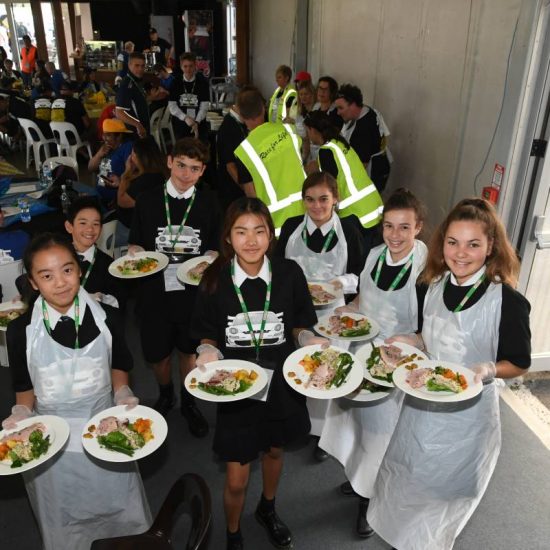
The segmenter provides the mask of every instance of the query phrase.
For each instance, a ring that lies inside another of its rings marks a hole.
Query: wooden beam
[[[31,0],[31,7],[35,32],[36,44],[39,59],[47,61],[49,60],[47,50],[46,40],[43,20],[40,1],[38,0]]]
[[[250,83],[250,29],[250,9],[249,0],[236,0],[236,45],[237,85],[244,85]]]
[[[60,0],[52,0],[51,4],[54,21],[54,25],[56,37],[57,50],[60,68],[63,71],[68,75],[70,74],[69,62],[66,43],[61,4]]]
[[[75,10],[74,5],[73,3],[68,3],[68,11],[70,22],[71,34],[73,46],[73,48],[76,48],[77,44],[76,21],[76,14]]]

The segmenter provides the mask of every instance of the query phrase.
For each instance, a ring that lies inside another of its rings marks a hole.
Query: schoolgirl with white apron
[[[35,301],[30,324],[26,327],[28,368],[34,391],[36,413],[62,416],[70,425],[70,438],[63,451],[53,459],[23,474],[31,505],[40,527],[45,550],[57,550],[69,547],[73,550],[88,550],[95,539],[140,533],[149,527],[151,518],[142,482],[135,463],[115,464],[95,460],[84,452],[81,441],[81,432],[86,422],[95,414],[113,405],[111,382],[111,334],[105,322],[106,313],[84,289],[80,288],[78,295],[79,312],[76,317],[82,319],[88,307],[100,332],[96,339],[80,349],[70,349],[59,344],[49,335],[47,307],[41,296]]]
[[[294,260],[302,269],[308,282],[329,282],[346,273],[348,261],[348,247],[340,219],[334,211],[330,221],[332,227],[325,236],[325,241],[321,252],[317,253],[308,248],[307,244],[309,215],[304,215],[304,222],[300,224],[290,236],[285,249],[285,257]],[[311,424],[311,435],[320,436],[323,429],[326,412],[330,401],[307,398],[307,403]],[[318,318],[328,314],[336,308],[345,304],[343,295],[337,302],[316,308]],[[339,340],[333,340],[334,344],[340,347],[346,347],[346,343]],[[338,240],[332,249],[328,250],[331,241],[335,236]]]
[[[491,379],[485,382],[482,393],[476,398],[454,404],[440,404],[406,396],[399,421],[381,466],[368,512],[368,522],[382,538],[400,550],[449,550],[481,500],[494,470],[500,452],[501,438],[498,392],[495,382]],[[467,365],[496,360],[501,316],[502,284],[490,283],[483,296],[469,308],[451,311],[445,305],[443,295],[446,284],[455,284],[447,272],[436,282],[430,285],[424,303],[422,337],[431,358]],[[472,285],[484,275],[484,267],[463,285]]]
[[[355,492],[364,498],[372,498],[374,485],[379,468],[398,420],[404,394],[398,390],[393,390],[388,397],[373,402],[357,403],[344,399],[332,400],[327,411],[326,420],[319,444],[321,448],[333,456],[343,465],[346,476]],[[414,332],[417,328],[418,316],[415,283],[425,264],[427,249],[423,242],[415,239],[412,251],[402,259],[393,264],[385,243],[371,250],[360,278],[359,309],[361,313],[376,320],[380,327],[379,338],[384,339],[395,334]],[[403,265],[389,290],[380,290],[370,273],[378,266],[377,274],[381,270],[383,261],[390,265]],[[410,268],[410,272],[406,284],[401,288],[395,288]]]

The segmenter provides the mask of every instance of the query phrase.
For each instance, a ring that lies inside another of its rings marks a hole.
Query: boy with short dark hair
[[[65,228],[72,238],[73,245],[78,255],[81,271],[81,286],[99,301],[115,307],[123,307],[124,290],[119,282],[108,271],[109,266],[112,262],[113,258],[97,248],[96,243],[101,234],[102,226],[102,219],[101,208],[96,198],[85,196],[77,199],[70,206],[65,224]]]
[[[181,391],[181,411],[187,420],[191,433],[197,437],[203,437],[208,431],[208,425],[191,396],[183,386],[184,376],[195,367],[195,351],[197,343],[190,338],[190,318],[193,311],[197,287],[181,283],[176,276],[177,268],[186,260],[206,253],[216,255],[213,251],[218,249],[221,215],[215,194],[200,182],[209,158],[208,146],[196,139],[190,137],[177,141],[167,161],[171,174],[164,186],[155,188],[143,193],[137,198],[129,240],[129,254],[140,249],[163,252],[169,256],[170,263],[164,272],[145,277],[140,294],[141,328],[141,339],[145,359],[153,365],[160,392],[155,408],[165,416],[175,403],[174,389],[171,374],[171,355],[174,349],[178,350],[182,386]]]

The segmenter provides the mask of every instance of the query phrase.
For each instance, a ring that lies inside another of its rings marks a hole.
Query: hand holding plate
[[[24,419],[28,418],[34,414],[27,406],[23,405],[14,405],[11,410],[11,415],[2,421],[2,429],[14,429],[17,427],[17,423]]]

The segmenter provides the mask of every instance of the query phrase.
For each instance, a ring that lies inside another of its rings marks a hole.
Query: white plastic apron
[[[33,510],[38,521],[45,550],[68,548],[75,550],[88,550],[94,539],[140,533],[147,529],[151,522],[149,507],[146,501],[142,482],[135,463],[113,464],[95,460],[84,452],[81,443],[81,431],[87,420],[98,412],[112,406],[111,389],[111,334],[105,323],[106,313],[84,289],[79,290],[79,299],[92,313],[100,334],[95,340],[78,350],[69,349],[55,342],[48,333],[43,322],[42,299],[38,298],[34,306],[31,321],[26,330],[28,367],[36,398],[35,410],[39,414],[49,414],[61,416],[69,422],[71,430],[68,444],[55,458],[23,474],[26,487]]]
[[[447,550],[452,548],[456,538],[473,513],[484,493],[494,470],[500,450],[501,436],[498,396],[496,384],[492,382],[484,385],[483,392],[476,398],[453,405],[429,402],[406,396],[395,432],[381,466],[368,513],[368,521],[381,537],[399,550]],[[432,358],[451,361],[468,366],[477,362],[496,361],[502,298],[502,285],[491,284],[480,301],[471,307],[458,313],[449,312],[442,301],[446,277],[430,286],[425,301],[422,337]]]
[[[308,215],[304,216],[304,222],[298,226],[289,238],[285,250],[285,257],[296,261],[303,271],[308,281],[327,282],[346,273],[348,256],[347,243],[338,214],[333,213],[332,217],[333,227],[338,240],[333,248],[323,253],[317,253],[310,250],[304,242],[302,236],[303,229],[307,227]],[[323,429],[326,414],[330,401],[324,400],[307,398],[307,403],[311,424],[311,435],[320,436]],[[315,308],[319,318],[331,312],[336,308],[345,304],[343,296],[338,302],[322,307]],[[339,340],[333,340],[334,344],[345,348],[345,343]]]
[[[363,403],[340,399],[331,401],[327,412],[326,420],[319,445],[337,459],[343,466],[347,478],[356,492],[367,499],[372,497],[377,473],[398,420],[404,395],[400,390],[393,390],[388,397],[377,401]],[[378,288],[372,279],[371,274],[385,246],[381,245],[371,250],[360,278],[360,312],[380,323],[381,332],[378,337],[385,338],[400,333],[408,333],[416,331],[418,320],[417,303],[415,283],[425,264],[427,248],[421,241],[415,241],[413,252],[413,262],[410,275],[406,283],[402,288],[392,291],[384,291]]]

